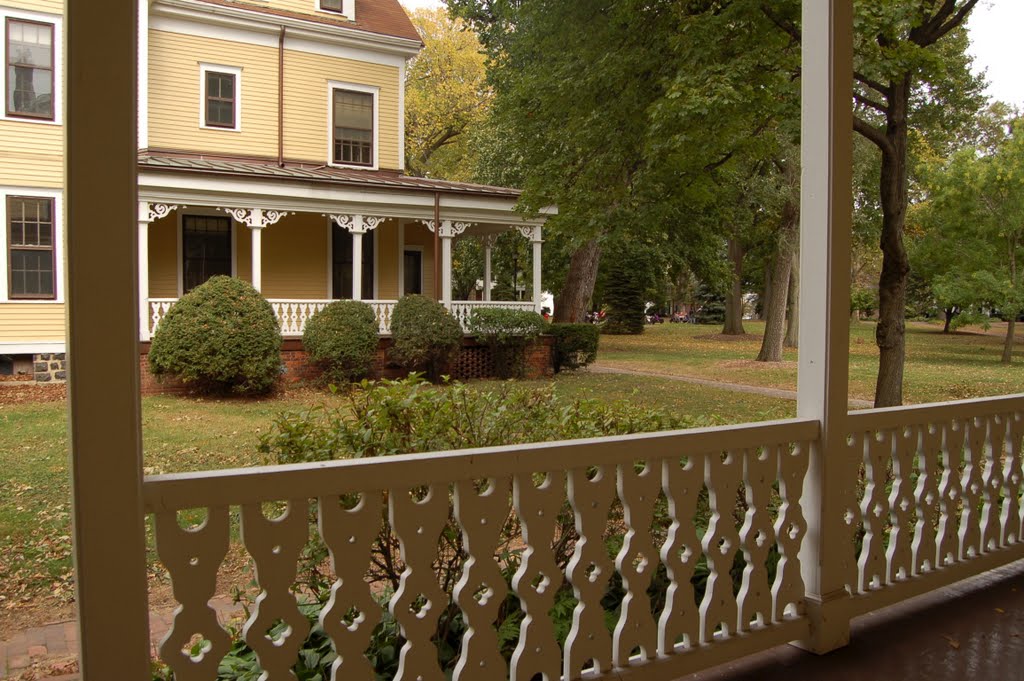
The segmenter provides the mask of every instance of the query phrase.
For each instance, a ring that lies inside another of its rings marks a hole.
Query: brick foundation
[[[61,382],[66,381],[67,375],[67,368],[66,355],[63,353],[55,353],[51,354],[39,354],[33,355],[33,373],[35,381],[40,383]]]
[[[463,380],[489,378],[494,376],[494,365],[489,348],[468,337],[463,339],[463,346],[448,372],[454,379]],[[309,359],[299,339],[288,339],[283,342],[281,352],[284,382],[290,384],[315,381],[321,372]],[[536,379],[553,376],[553,337],[543,336],[526,349],[526,367],[524,379]],[[157,380],[149,371],[148,361],[149,343],[142,343],[140,360],[141,378],[141,391],[143,395],[164,394],[179,394],[188,392],[188,388],[179,382],[168,379]],[[409,372],[389,360],[388,352],[393,343],[392,338],[381,338],[370,377],[374,379],[394,379],[406,377]]]

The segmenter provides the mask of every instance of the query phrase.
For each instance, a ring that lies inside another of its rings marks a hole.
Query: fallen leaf
[[[959,641],[948,635],[942,635],[947,641],[950,647],[957,650],[961,647]]]
[[[996,613],[1000,614],[1004,614],[1005,612],[1002,608],[998,608],[998,607],[994,609]]]

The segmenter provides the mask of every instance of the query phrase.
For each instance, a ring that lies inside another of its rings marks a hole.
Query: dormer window
[[[355,21],[355,13],[354,8],[355,0],[319,0],[319,9],[323,11],[338,13],[344,15],[347,19]]]
[[[332,129],[332,163],[336,165],[370,167],[376,167],[377,127],[377,93],[375,88],[336,85],[332,87],[333,124]]]
[[[240,115],[241,69],[234,67],[200,64],[200,85],[201,89],[200,106],[200,128],[240,131]]]

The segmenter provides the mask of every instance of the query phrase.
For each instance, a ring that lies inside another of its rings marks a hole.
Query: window
[[[354,6],[355,0],[319,0],[319,10],[333,12],[342,14],[346,18],[350,20],[355,20]]]
[[[332,222],[332,299],[352,299],[353,253],[353,240],[351,234]],[[365,300],[374,299],[374,238],[372,233],[366,233],[362,239],[362,291],[361,298]]]
[[[403,267],[403,295],[422,294],[423,262],[423,254],[422,250],[404,250]]]
[[[8,116],[35,118],[43,120],[54,120],[54,28],[52,24],[8,18],[6,24],[6,112]]]
[[[239,131],[241,118],[241,68],[208,64],[200,64],[200,103],[199,124],[201,128]]]
[[[320,0],[320,8],[323,10],[342,12],[344,11],[343,4],[343,0]]]
[[[56,298],[54,200],[49,198],[19,197],[12,196],[7,199],[9,295],[10,299],[29,299],[52,300]]]
[[[232,276],[231,219],[227,217],[211,216],[183,216],[182,267],[182,276],[183,291],[187,292],[202,284],[215,275]]]
[[[334,89],[333,94],[333,162],[337,164],[365,166],[374,166],[375,111],[375,97],[374,93],[340,89]]]

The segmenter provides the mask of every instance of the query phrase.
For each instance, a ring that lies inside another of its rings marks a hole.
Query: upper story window
[[[56,299],[56,289],[54,199],[48,198],[9,196],[7,200],[8,254],[8,290],[10,299],[28,299],[51,300]]]
[[[375,166],[376,138],[376,92],[336,88],[332,91],[333,119],[333,129],[332,136],[333,144],[332,159],[334,164],[371,167]]]
[[[8,18],[6,24],[6,112],[8,116],[33,118],[51,121],[55,119],[54,91],[55,77],[54,24]]]
[[[235,67],[201,64],[200,69],[201,90],[200,127],[240,131],[241,83],[241,69]]]
[[[355,0],[319,0],[319,9],[323,11],[336,12],[344,15],[348,20],[355,20],[355,13],[354,9]]]

